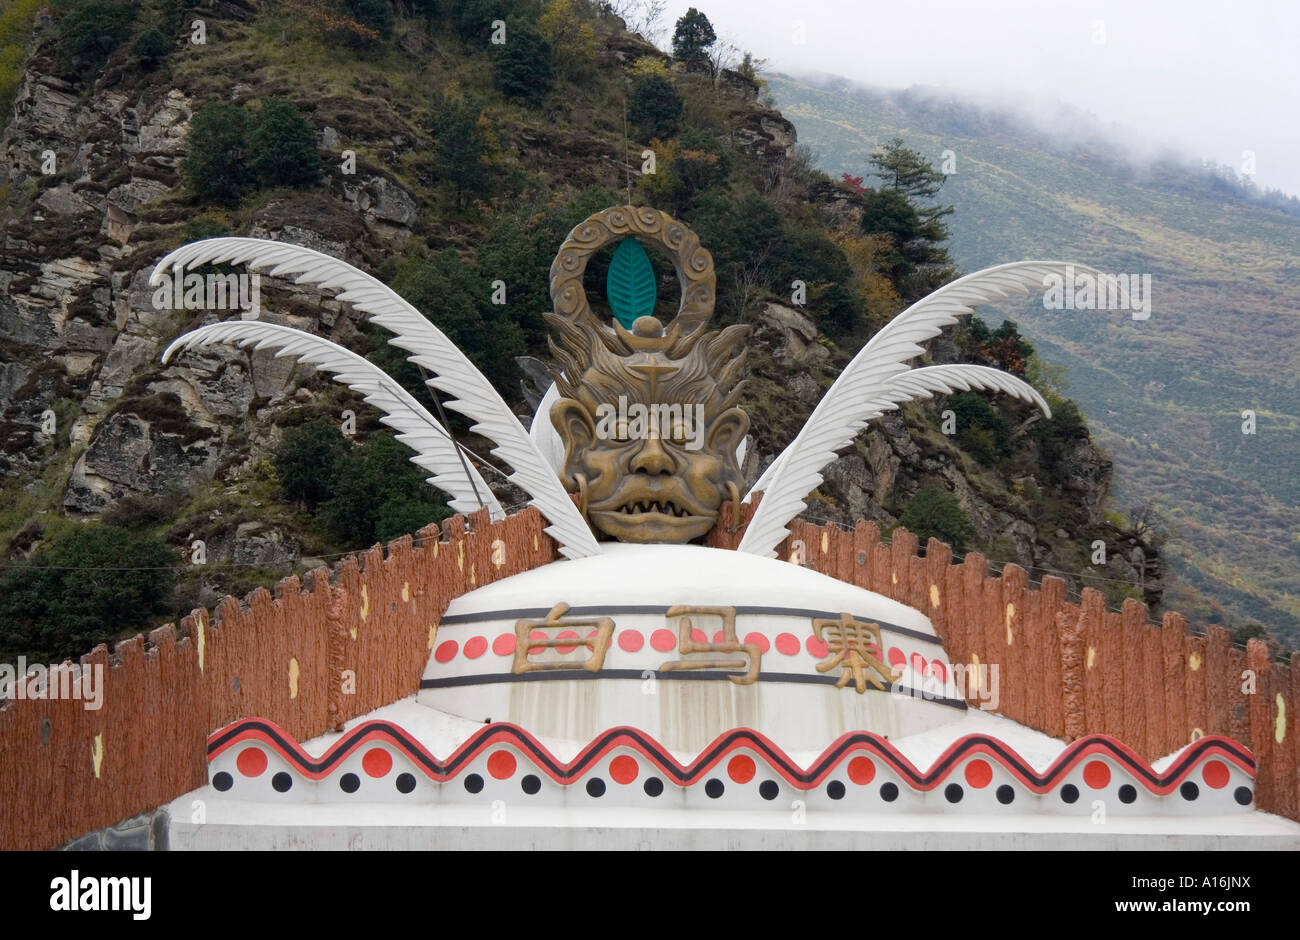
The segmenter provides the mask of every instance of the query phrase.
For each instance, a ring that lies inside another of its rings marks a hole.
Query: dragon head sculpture
[[[550,418],[565,449],[561,477],[568,491],[579,493],[582,510],[592,526],[620,542],[682,543],[703,535],[713,527],[725,498],[738,504],[743,480],[736,453],[748,430],[750,420],[738,406],[748,327],[736,325],[717,332],[704,329],[713,307],[715,279],[711,257],[691,231],[657,209],[618,207],[597,213],[573,229],[551,268],[551,293],[556,312],[546,315],[560,342],[550,341],[557,365],[552,374],[561,398],[551,407]],[[608,243],[628,236],[663,245],[673,260],[682,287],[679,313],[666,327],[653,316],[640,316],[628,330],[620,322],[602,323],[590,310],[581,281],[589,257]]]

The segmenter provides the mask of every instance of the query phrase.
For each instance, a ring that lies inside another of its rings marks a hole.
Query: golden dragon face
[[[714,526],[723,500],[739,500],[743,477],[735,454],[749,427],[748,416],[737,406],[747,326],[709,332],[703,328],[713,304],[713,262],[690,232],[659,211],[625,207],[603,211],[576,228],[552,267],[552,295],[557,311],[546,316],[561,340],[550,344],[559,365],[553,374],[562,397],[551,409],[550,418],[565,449],[561,478],[570,492],[577,492],[588,523],[616,541],[682,543],[703,536]],[[652,315],[638,318],[630,331],[617,322],[605,326],[589,311],[584,294],[566,308],[562,301],[581,294],[581,277],[587,257],[609,241],[630,235],[656,240],[670,249],[682,281],[683,308],[666,329]]]

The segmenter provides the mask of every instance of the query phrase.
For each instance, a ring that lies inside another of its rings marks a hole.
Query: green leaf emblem
[[[636,238],[628,237],[620,241],[613,254],[606,278],[606,292],[609,305],[619,323],[629,330],[637,318],[653,314],[657,296],[657,284],[655,274],[649,258],[644,248]]]

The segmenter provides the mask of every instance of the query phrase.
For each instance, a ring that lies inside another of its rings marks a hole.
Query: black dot
[[[1068,804],[1073,804],[1079,799],[1079,790],[1074,784],[1066,784],[1061,788],[1060,793],[1061,799]]]
[[[233,778],[231,774],[225,771],[216,773],[212,780],[212,784],[215,789],[222,792],[229,790],[233,785]]]
[[[340,779],[340,788],[347,793],[355,793],[359,788],[360,783],[358,775],[351,773],[345,773]]]
[[[283,793],[288,791],[292,786],[292,778],[287,772],[280,772],[275,774],[272,780],[272,786],[278,792]]]
[[[892,782],[887,782],[880,787],[880,797],[887,802],[892,802],[898,798],[899,790],[896,784]]]
[[[1235,789],[1234,794],[1234,798],[1238,804],[1245,806],[1250,804],[1253,799],[1253,794],[1250,788],[1242,786]]]
[[[945,789],[944,794],[949,803],[956,803],[960,802],[964,794],[963,789],[959,784],[951,783]]]
[[[659,778],[655,777],[648,777],[643,785],[643,790],[648,796],[657,797],[663,793],[664,787],[663,781]]]
[[[1137,797],[1136,789],[1131,784],[1125,784],[1119,788],[1118,795],[1121,802],[1127,804],[1133,803]]]
[[[1180,794],[1185,800],[1192,801],[1197,799],[1199,795],[1199,788],[1193,781],[1185,781],[1180,788]]]
[[[527,794],[532,795],[538,793],[541,787],[541,781],[536,775],[528,774],[523,777],[521,781],[521,788]]]
[[[592,777],[586,784],[586,791],[592,798],[598,798],[604,795],[606,789],[606,785],[602,778]]]
[[[1009,805],[1014,801],[1015,795],[1014,789],[1009,785],[1000,785],[996,791],[996,797],[999,802],[1004,805]]]
[[[843,798],[845,794],[845,787],[842,781],[835,780],[830,782],[827,786],[827,795],[834,800],[839,800]]]
[[[707,781],[705,789],[706,795],[713,799],[716,799],[722,796],[725,790],[724,784],[718,778],[713,778]]]
[[[396,787],[402,794],[407,794],[413,791],[416,785],[416,779],[411,773],[400,773],[396,780]]]
[[[760,784],[759,791],[762,798],[769,801],[776,799],[779,794],[779,786],[775,781],[767,780]]]
[[[477,794],[483,789],[484,785],[483,778],[477,774],[469,774],[464,781],[464,786],[467,791],[472,794]]]

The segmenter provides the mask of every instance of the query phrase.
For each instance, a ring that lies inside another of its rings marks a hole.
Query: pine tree
[[[677,22],[672,40],[673,57],[682,62],[695,62],[707,59],[709,47],[716,41],[716,34],[707,16],[692,6]]]
[[[191,190],[200,197],[225,202],[236,202],[250,181],[243,159],[243,152],[248,136],[248,114],[242,107],[229,102],[211,101],[200,107],[191,118],[189,133],[189,150],[180,167]]]
[[[907,303],[916,300],[952,279],[955,271],[944,243],[950,234],[942,219],[954,211],[953,206],[926,206],[919,201],[936,196],[946,178],[917,152],[905,147],[901,138],[893,138],[870,158],[876,176],[882,179],[882,187],[865,193],[862,229],[867,235],[889,235],[892,247],[881,255],[882,265],[898,296]]]
[[[298,108],[285,98],[273,97],[264,100],[252,124],[249,136],[249,163],[260,184],[265,187],[310,185],[319,180],[322,172],[315,130]]]
[[[495,84],[506,96],[535,104],[541,101],[553,82],[554,70],[550,45],[538,30],[524,21],[511,18],[506,24],[506,41],[500,45],[493,46]]]
[[[466,198],[483,194],[487,188],[487,173],[483,162],[485,147],[484,137],[479,124],[481,109],[476,103],[444,98],[433,118],[431,129],[435,139],[434,171],[440,179],[454,188],[456,208],[460,208]]]

